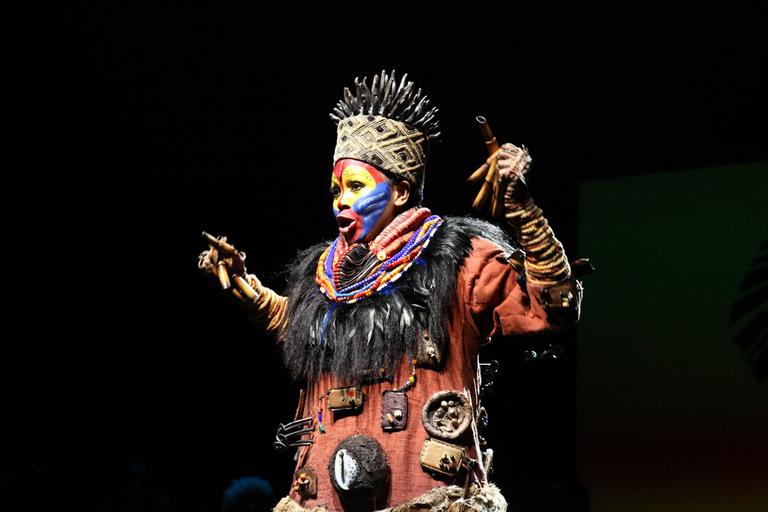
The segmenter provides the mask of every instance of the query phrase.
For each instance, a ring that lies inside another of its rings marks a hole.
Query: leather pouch
[[[439,473],[444,475],[453,476],[457,475],[461,468],[461,464],[465,454],[464,449],[458,446],[430,438],[425,440],[420,456],[420,463],[425,469]]]
[[[313,468],[305,467],[296,471],[294,477],[295,484],[294,485],[294,489],[303,499],[315,498],[317,495],[317,475]]]
[[[441,370],[444,360],[444,348],[430,337],[429,331],[425,330],[422,334],[418,341],[416,358],[417,362],[417,366],[430,369],[437,370]]]
[[[394,431],[405,430],[407,423],[408,407],[407,394],[403,391],[384,391],[382,395],[381,418],[381,426],[384,431]]]
[[[353,387],[335,388],[330,390],[328,394],[328,406],[331,411],[345,411],[356,410],[362,408],[364,399],[362,389],[358,386]]]

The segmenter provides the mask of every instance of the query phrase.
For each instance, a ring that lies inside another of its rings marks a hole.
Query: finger
[[[245,253],[241,252],[237,252],[233,254],[232,263],[232,268],[235,269],[237,274],[243,273],[245,269]]]
[[[524,172],[523,172],[519,170],[516,173],[518,178],[517,179],[518,182],[527,187],[527,181]]]
[[[198,264],[198,268],[206,273],[215,273],[215,265],[216,267],[215,259],[212,261],[210,253],[210,249],[202,252],[199,256]]]
[[[490,165],[492,163],[497,160],[497,157],[502,153],[501,149],[498,149],[494,152],[487,158],[486,163]]]
[[[225,260],[227,264],[230,274],[239,274],[243,266],[242,261],[236,255],[232,255]]]
[[[218,252],[216,248],[213,247],[210,249],[207,260],[212,264],[210,265],[214,266],[217,264],[218,260]]]
[[[511,152],[518,150],[518,147],[511,143],[506,143],[501,146],[501,147],[504,151]]]
[[[199,259],[198,267],[202,270],[209,272],[215,272],[215,252],[212,257],[213,248],[209,248],[208,250],[204,251],[200,254]]]

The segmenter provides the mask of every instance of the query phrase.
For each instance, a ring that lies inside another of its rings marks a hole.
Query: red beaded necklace
[[[398,215],[375,239],[368,243],[368,249],[376,256],[380,263],[373,267],[353,284],[341,288],[339,268],[347,255],[355,245],[347,246],[345,239],[341,235],[325,250],[319,259],[316,274],[316,281],[323,293],[335,302],[353,303],[382,289],[399,278],[413,263],[419,256],[443,221],[440,217],[432,215],[428,208],[412,208]]]

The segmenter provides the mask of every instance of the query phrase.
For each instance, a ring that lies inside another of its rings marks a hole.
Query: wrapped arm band
[[[256,299],[248,304],[249,311],[253,316],[256,321],[263,325],[268,333],[278,334],[282,331],[286,320],[287,298],[278,294],[271,289],[263,285],[255,275],[251,274],[247,274],[246,279],[249,285],[256,291],[257,295]]]
[[[571,276],[571,270],[562,245],[555,236],[540,208],[535,205],[531,197],[527,196],[520,200],[514,197],[514,192],[510,186],[505,195],[506,219],[517,234],[519,242],[526,254],[525,265],[529,282],[534,285],[547,286],[568,280]]]

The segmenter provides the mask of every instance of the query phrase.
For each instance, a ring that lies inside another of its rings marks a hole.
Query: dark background
[[[278,497],[286,494],[292,471],[290,456],[277,456],[270,447],[276,424],[292,416],[297,392],[281,369],[271,343],[195,268],[203,230],[226,235],[248,254],[248,268],[279,289],[282,267],[300,248],[334,235],[327,188],[336,130],[326,115],[355,76],[371,75],[383,67],[409,73],[441,109],[444,141],[433,148],[426,183],[426,205],[441,214],[466,214],[473,195],[463,180],[486,156],[473,117],[484,113],[500,139],[528,146],[534,158],[533,192],[572,258],[578,241],[576,189],[580,181],[768,159],[765,137],[765,20],[755,7],[730,2],[711,7],[677,2],[642,2],[610,6],[572,2],[433,4],[410,2],[218,5],[212,2],[103,2],[68,10],[36,36],[18,37],[11,60],[20,70],[11,74],[12,149],[21,150],[24,164],[9,171],[6,205],[14,257],[5,260],[14,306],[6,311],[14,326],[3,337],[4,428],[1,483],[5,495],[37,510],[75,501],[80,507],[104,510],[217,510],[229,481],[249,474],[268,478]],[[517,510],[580,510],[588,505],[588,492],[576,475],[575,337],[573,331],[553,341],[567,346],[561,361],[524,364],[519,340],[496,340],[486,356],[503,359],[503,370],[489,404],[492,428],[488,436],[498,455],[496,480]]]

